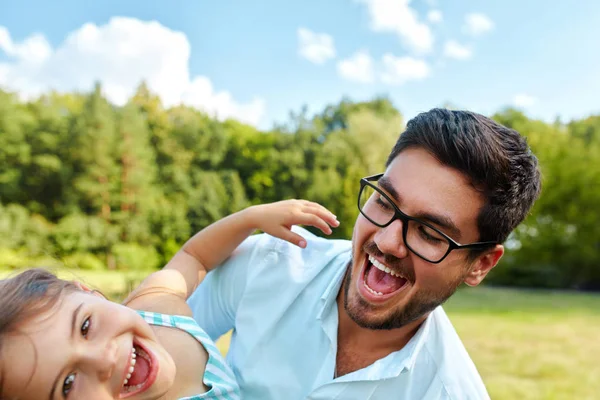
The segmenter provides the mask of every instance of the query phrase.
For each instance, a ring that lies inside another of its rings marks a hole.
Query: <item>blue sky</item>
[[[102,80],[108,97],[117,104],[124,102],[142,78],[170,105],[181,102],[204,109],[221,118],[232,116],[266,129],[275,121],[285,121],[290,111],[298,111],[306,104],[311,114],[347,96],[355,100],[367,100],[379,94],[387,94],[406,117],[446,103],[488,114],[515,103],[529,115],[551,121],[558,116],[564,121],[600,112],[600,2],[588,0],[575,2],[519,1],[424,0],[232,1],[105,1],[99,2],[67,1],[0,1],[0,86],[28,97],[49,90],[89,90],[95,78]]]

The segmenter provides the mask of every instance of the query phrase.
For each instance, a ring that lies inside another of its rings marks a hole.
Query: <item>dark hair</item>
[[[17,333],[21,325],[31,319],[52,309],[64,294],[78,290],[72,282],[59,279],[52,273],[43,269],[35,268],[23,272],[11,278],[0,280],[0,361],[2,357],[3,339],[9,335]],[[0,370],[0,398],[2,398],[4,373]]]
[[[506,127],[482,115],[473,112],[442,109],[437,108],[418,115],[407,123],[406,130],[401,134],[388,158],[386,166],[390,164],[399,153],[408,148],[423,148],[444,165],[455,169],[467,176],[473,186],[484,195],[485,203],[478,216],[479,241],[489,241],[504,242],[508,236],[525,218],[541,191],[541,179],[537,158],[531,151],[524,137],[514,130]]]

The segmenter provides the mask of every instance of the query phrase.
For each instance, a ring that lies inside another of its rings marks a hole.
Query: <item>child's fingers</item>
[[[306,210],[316,215],[322,219],[326,222],[331,226],[335,227],[339,226],[339,222],[336,216],[327,209],[321,205],[316,203],[311,203],[306,206]]]
[[[306,243],[305,239],[301,236],[293,232],[292,231],[282,227],[274,236],[287,241],[298,246],[302,248],[306,248]]]
[[[332,230],[325,220],[314,214],[307,212],[305,212],[299,216],[298,221],[294,223],[296,224],[309,225],[318,228],[326,234],[331,234]]]

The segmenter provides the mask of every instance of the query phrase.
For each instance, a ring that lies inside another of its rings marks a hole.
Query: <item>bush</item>
[[[58,260],[48,256],[39,256],[35,257],[29,254],[29,252],[25,249],[14,249],[0,248],[0,269],[17,269],[38,267],[51,268],[56,268],[61,266],[61,262]]]
[[[169,262],[180,249],[181,245],[177,243],[174,239],[170,238],[160,244],[159,249],[162,260],[162,264],[164,265]]]
[[[161,257],[153,247],[143,247],[134,243],[120,243],[112,246],[112,254],[115,258],[116,268],[123,270],[149,270],[156,269],[160,264]]]
[[[62,255],[77,253],[92,252],[103,252],[110,248],[112,244],[118,241],[118,229],[99,217],[92,216],[88,216],[81,214],[71,214],[61,219],[52,232],[52,236],[57,252]]]
[[[88,253],[78,253],[65,257],[63,261],[66,267],[71,268],[85,270],[91,270],[98,271],[106,269],[105,263],[101,261],[98,257],[92,254]]]

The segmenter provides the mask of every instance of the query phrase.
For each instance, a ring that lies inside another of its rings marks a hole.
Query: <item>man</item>
[[[480,376],[441,306],[463,282],[470,286],[478,285],[503,255],[503,243],[509,234],[526,216],[540,192],[540,176],[536,159],[519,133],[472,112],[435,109],[411,119],[388,157],[385,173],[362,179],[357,188],[359,213],[351,242],[319,238],[300,228],[293,229],[306,238],[307,246],[303,249],[266,235],[256,235],[245,241],[223,265],[210,273],[189,301],[196,319],[214,339],[233,328],[232,340],[227,358],[238,378],[244,399],[405,399],[489,399]]]

